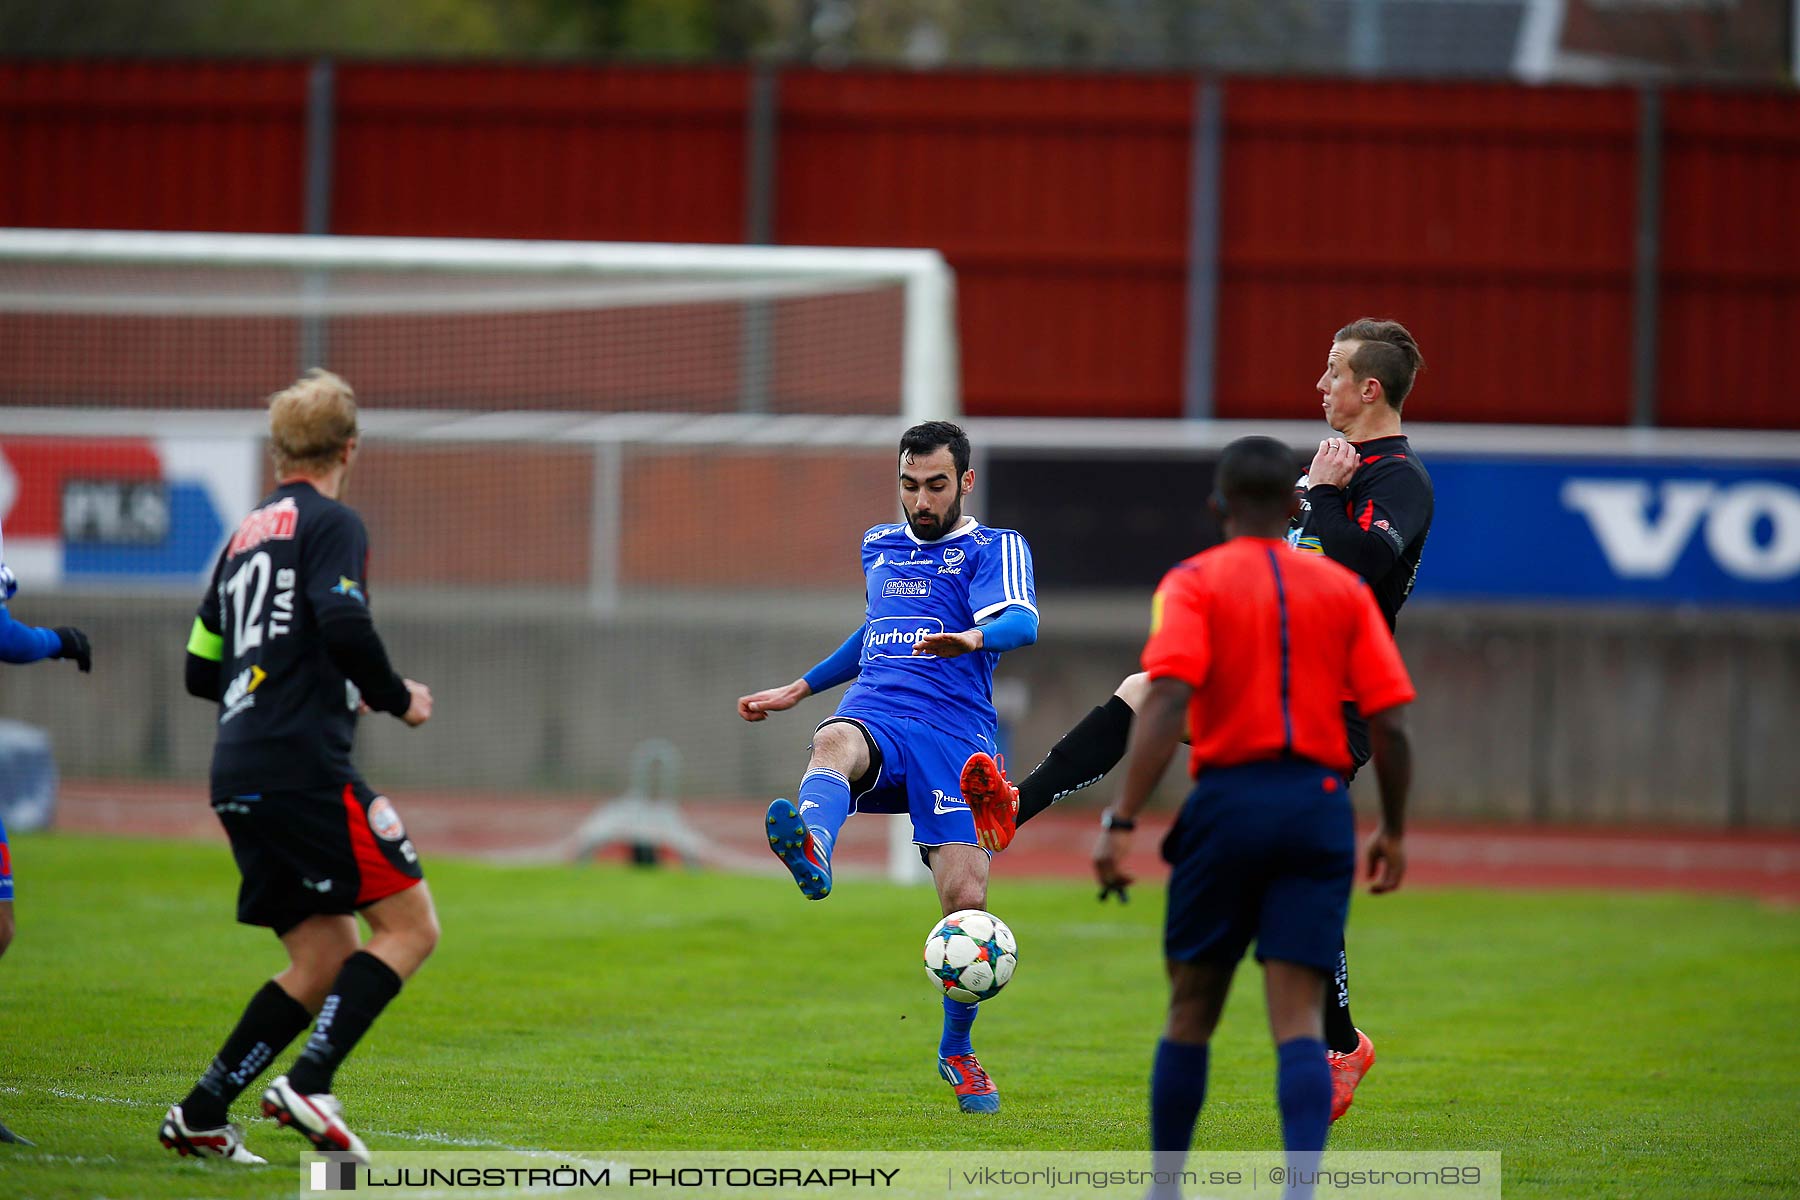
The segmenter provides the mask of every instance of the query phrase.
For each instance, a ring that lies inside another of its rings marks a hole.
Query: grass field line
[[[549,1153],[534,1147],[524,1147],[489,1139],[472,1138],[431,1131],[413,1132],[366,1128],[359,1131],[370,1136],[432,1144],[482,1149],[492,1149],[523,1153]],[[0,1093],[24,1096],[31,1095],[48,1096],[79,1102],[155,1110],[159,1104],[127,1098],[87,1094],[56,1087],[25,1088],[14,1085],[0,1085]]]
[[[24,1088],[12,1085],[0,1085],[0,1093],[16,1095],[50,1095],[59,1098],[87,1103],[108,1104],[130,1107],[152,1107],[149,1103],[125,1098],[98,1096],[53,1087],[43,1088]]]
[[[23,1149],[8,1155],[9,1161],[37,1161],[79,1165],[119,1164],[121,1160],[113,1155],[64,1154],[33,1147]]]

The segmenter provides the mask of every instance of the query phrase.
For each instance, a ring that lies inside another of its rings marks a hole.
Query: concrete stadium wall
[[[1767,827],[1800,827],[1800,739],[1791,735],[1800,709],[1800,618],[1415,608],[1406,612],[1400,641],[1423,696],[1411,715],[1417,762],[1414,811],[1420,818]],[[753,628],[708,616],[648,616],[598,624],[573,609],[500,619],[384,600],[380,621],[398,666],[434,687],[439,715],[421,731],[374,717],[359,736],[359,761],[370,780],[397,793],[451,787],[501,793],[584,792],[602,798],[625,788],[631,750],[648,739],[667,738],[681,754],[678,786],[684,796],[763,796],[789,791],[800,773],[811,727],[830,711],[828,697],[754,727],[737,720],[732,705],[738,694],[789,680],[835,645],[857,614],[794,607]],[[65,664],[0,668],[0,715],[48,728],[64,776],[191,779],[201,803],[212,736],[211,710],[182,692],[182,647],[192,610],[188,601],[25,597],[13,609],[22,620],[79,624],[94,638],[97,672],[83,679]],[[1134,665],[1140,642],[1140,597],[1062,600],[1045,596],[1046,642],[1007,658],[999,677],[1023,689],[1023,717],[1011,732],[1012,766],[1022,772]],[[1374,811],[1371,780],[1357,783],[1364,813]],[[1176,801],[1180,783],[1173,773],[1164,803]],[[1088,795],[1093,803],[1111,795],[1105,784]]]

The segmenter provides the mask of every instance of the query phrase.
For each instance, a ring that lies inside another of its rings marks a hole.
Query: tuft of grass
[[[918,958],[937,911],[930,891],[850,879],[825,904],[806,903],[785,880],[618,867],[514,868],[434,859],[427,866],[445,932],[438,954],[395,1001],[337,1078],[350,1121],[376,1149],[495,1146],[574,1151],[673,1149],[908,1150],[1137,1150],[1144,1146],[1147,1071],[1165,1000],[1160,954],[1160,898],[1148,888],[1129,907],[1097,906],[1087,886],[994,880],[989,904],[1021,938],[1020,974],[975,1024],[976,1047],[1004,1096],[998,1118],[964,1118],[934,1071],[940,1006]],[[1408,891],[1356,904],[1350,932],[1354,1013],[1377,1044],[1378,1062],[1331,1139],[1333,1148],[1501,1150],[1508,1197],[1791,1197],[1800,1149],[1800,919],[1749,901],[1673,896]],[[255,989],[284,962],[273,936],[232,923],[236,876],[224,847],[34,834],[16,839],[18,940],[0,967],[0,1117],[38,1147],[0,1146],[0,1196],[29,1199],[292,1196],[302,1140],[255,1118],[254,1089],[238,1105],[266,1169],[179,1161],[154,1139],[162,1109],[185,1094]],[[1196,1149],[1278,1149],[1273,1063],[1254,964],[1243,970],[1216,1044]]]

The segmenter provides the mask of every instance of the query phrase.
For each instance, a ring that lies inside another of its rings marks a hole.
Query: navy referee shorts
[[[1182,962],[1211,961],[1236,964],[1254,939],[1257,959],[1294,962],[1332,974],[1342,948],[1355,867],[1354,817],[1345,778],[1334,770],[1305,761],[1283,760],[1203,770],[1163,845],[1163,857],[1172,865],[1164,937],[1166,958]]]

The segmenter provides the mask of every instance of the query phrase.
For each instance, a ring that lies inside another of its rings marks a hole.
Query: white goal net
[[[765,799],[798,777],[809,721],[750,730],[732,712],[737,694],[788,680],[834,647],[861,616],[857,535],[895,510],[891,447],[909,422],[957,414],[952,278],[934,251],[581,244],[0,231],[0,527],[23,588],[13,612],[33,623],[82,624],[93,635],[105,698],[42,672],[7,674],[0,712],[49,729],[68,788],[188,790],[199,814],[212,729],[207,707],[181,696],[180,662],[187,626],[223,537],[269,487],[262,399],[313,364],[341,373],[357,390],[366,440],[346,496],[371,529],[374,609],[399,669],[434,686],[438,716],[418,734],[387,721],[366,721],[358,757],[372,782],[401,794],[468,799],[495,821],[569,827],[561,805],[656,791],[718,801]]]

